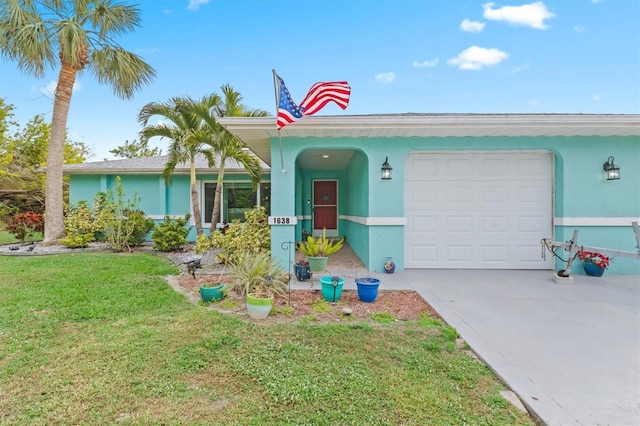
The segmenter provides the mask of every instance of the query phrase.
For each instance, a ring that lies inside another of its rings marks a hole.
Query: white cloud
[[[375,80],[382,83],[390,83],[394,81],[396,76],[394,72],[387,72],[385,73],[380,73],[375,75]]]
[[[413,63],[413,67],[418,69],[425,68],[431,68],[436,67],[439,62],[439,58],[436,58],[432,60],[427,60],[422,62],[414,61]]]
[[[482,32],[486,24],[482,22],[474,21],[472,21],[468,19],[464,19],[461,23],[460,25],[460,29],[467,32]]]
[[[574,27],[574,31],[579,32],[584,32],[585,30],[585,28],[583,26],[579,25],[575,25]]]
[[[460,69],[465,70],[479,70],[486,66],[490,66],[497,65],[508,57],[507,53],[494,48],[489,48],[489,49],[476,46],[471,46],[458,54],[457,57],[449,59],[447,62],[449,65],[456,66]]]
[[[599,101],[601,100],[601,96],[599,95],[593,95],[592,98],[594,101]]]
[[[210,0],[190,0],[189,3],[189,5],[187,7],[188,10],[194,10],[194,11],[199,9],[200,5],[209,3]]]
[[[493,8],[495,4],[490,2],[483,5],[484,13],[483,17],[490,20],[505,21],[511,24],[526,26],[542,30],[548,28],[544,21],[551,18],[555,17],[555,14],[551,13],[543,2],[536,2],[519,6],[506,6],[496,9]]]

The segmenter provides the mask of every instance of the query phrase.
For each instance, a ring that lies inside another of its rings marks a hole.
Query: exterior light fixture
[[[381,179],[384,180],[391,180],[392,178],[392,168],[388,162],[388,156],[387,156],[381,168]]]
[[[607,162],[604,163],[603,168],[607,180],[619,180],[620,178],[620,167],[616,166],[614,163],[614,157],[610,156],[607,161]]]

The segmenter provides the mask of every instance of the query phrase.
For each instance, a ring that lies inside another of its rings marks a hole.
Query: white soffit
[[[280,130],[280,138],[388,138],[411,137],[478,137],[593,136],[640,136],[640,115],[635,114],[443,114],[386,114],[376,115],[318,116],[304,117]],[[271,155],[270,146],[271,138],[279,138],[274,117],[225,117],[217,119],[225,128],[241,140],[267,164],[271,165]]]

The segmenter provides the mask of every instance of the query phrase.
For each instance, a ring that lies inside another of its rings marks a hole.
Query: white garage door
[[[548,256],[544,262],[541,256],[540,239],[552,236],[552,158],[550,153],[533,152],[483,152],[435,153],[410,153],[405,164],[405,215],[407,219],[405,230],[405,268],[523,269],[553,269],[553,260]]]

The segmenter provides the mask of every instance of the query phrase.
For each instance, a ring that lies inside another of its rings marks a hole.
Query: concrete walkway
[[[600,278],[574,275],[574,285],[561,285],[551,281],[552,271],[418,270],[406,270],[395,274],[373,274],[382,279],[381,290],[414,289],[454,327],[471,347],[519,397],[532,414],[547,425],[640,425],[640,276],[606,275]],[[355,289],[353,278],[366,272],[355,269],[331,273],[346,278],[345,289]],[[310,288],[307,283],[292,284],[292,288]],[[314,286],[320,287],[317,275]]]

